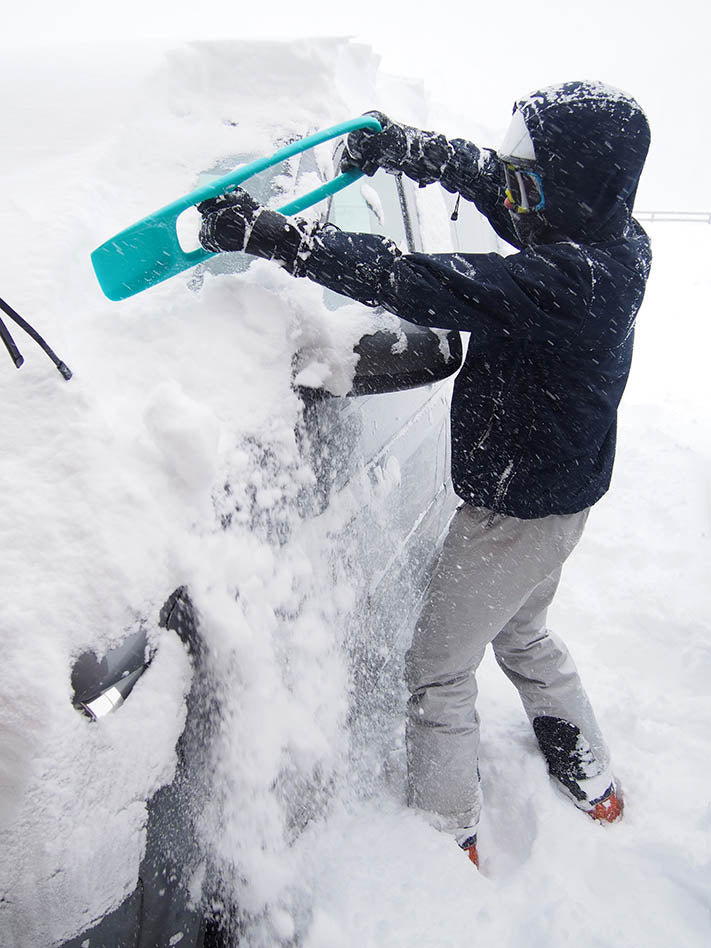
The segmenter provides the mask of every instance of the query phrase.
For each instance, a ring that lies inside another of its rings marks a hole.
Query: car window
[[[228,156],[219,160],[211,167],[201,172],[198,178],[196,186],[200,187],[211,183],[215,180],[255,160],[256,155],[243,153]],[[274,184],[275,172],[273,168],[269,168],[247,179],[240,187],[247,191],[257,202],[264,204],[268,203],[275,191]]]
[[[481,253],[499,250],[499,240],[491,225],[471,201],[461,199],[457,208],[457,219],[451,222],[455,249],[464,253]],[[449,214],[453,212],[457,200],[455,195],[447,195],[446,200]]]
[[[381,170],[372,177],[365,177],[334,195],[330,203],[327,220],[345,231],[375,234],[390,237],[402,250],[412,250],[404,209],[404,197],[402,193],[402,184],[398,176],[389,174]]]

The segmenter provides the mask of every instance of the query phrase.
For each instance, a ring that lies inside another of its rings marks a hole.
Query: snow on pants
[[[564,644],[546,628],[546,613],[558,586],[562,565],[582,535],[589,509],[576,514],[527,520],[493,514],[488,510],[463,504],[454,515],[406,661],[406,677],[411,696],[408,705],[407,728],[409,795],[411,805],[439,814],[443,828],[455,833],[461,843],[478,825],[481,803],[478,773],[479,721],[475,706],[477,696],[476,673],[488,643],[492,643],[497,662],[517,688],[530,721],[547,714],[576,725],[588,741],[601,769],[609,766],[609,754],[575,666]]]

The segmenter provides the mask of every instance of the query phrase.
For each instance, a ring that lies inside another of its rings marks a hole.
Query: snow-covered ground
[[[701,225],[652,224],[655,264],[639,323],[635,366],[620,418],[619,453],[612,491],[593,512],[584,539],[567,566],[550,622],[572,647],[610,743],[628,803],[624,821],[607,829],[592,824],[552,789],[514,691],[491,661],[480,672],[485,814],[480,836],[481,873],[451,843],[403,804],[402,729],[395,720],[387,760],[376,773],[348,773],[347,675],[342,642],[358,589],[329,544],[355,498],[337,500],[326,521],[302,522],[293,500],[310,476],[293,437],[301,406],[290,385],[292,355],[306,345],[334,368],[367,317],[355,307],[335,329],[316,288],[259,263],[243,277],[211,281],[196,295],[180,277],[120,305],[105,301],[94,282],[88,255],[107,236],[189,189],[218,155],[270,151],[273,131],[302,134],[377,106],[407,121],[426,122],[415,86],[387,81],[368,50],[326,40],[289,46],[205,45],[162,53],[149,46],[95,53],[67,51],[39,62],[29,52],[2,61],[3,120],[0,295],[36,325],[76,374],[67,384],[19,330],[14,334],[27,360],[18,373],[0,351],[2,426],[0,549],[3,603],[0,721],[0,943],[3,948],[41,948],[79,931],[134,885],[148,794],[171,776],[189,676],[187,659],[173,637],[152,629],[158,657],[120,713],[92,727],[69,704],[69,669],[78,652],[115,643],[138,615],[154,617],[168,592],[187,582],[202,612],[212,648],[221,656],[224,737],[218,775],[223,795],[205,821],[219,859],[235,871],[235,898],[256,917],[242,943],[330,948],[420,945],[618,948],[709,944],[711,888],[709,552],[709,261],[711,229]],[[286,762],[297,779],[321,771],[337,787],[328,811],[291,844],[284,844],[284,798],[271,791]],[[223,531],[214,488],[228,480],[283,526],[290,540],[277,549],[238,517]],[[132,840],[108,861],[100,840]]]

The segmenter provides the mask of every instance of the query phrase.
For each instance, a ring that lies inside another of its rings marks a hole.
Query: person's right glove
[[[214,253],[242,251],[256,256],[281,262],[292,274],[296,270],[298,257],[307,254],[310,248],[310,241],[314,226],[298,218],[288,218],[279,212],[268,209],[259,204],[243,189],[235,188],[227,193],[200,203],[197,208],[202,216],[202,222],[199,239],[204,249]]]
[[[239,187],[229,192],[203,202],[196,206],[203,218],[200,234],[200,240],[204,248],[212,252],[227,251],[245,251],[257,219],[264,213],[273,214],[257,203],[247,192]]]
[[[392,173],[402,172],[423,186],[439,179],[445,166],[453,153],[453,148],[444,136],[395,122],[379,111],[367,112],[380,122],[383,131],[377,132],[367,129],[358,129],[347,136],[345,153],[341,162],[341,172],[357,168],[370,177],[380,168]]]

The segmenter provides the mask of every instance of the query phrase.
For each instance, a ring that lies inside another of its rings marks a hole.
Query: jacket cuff
[[[245,252],[267,259],[272,259],[282,263],[287,271],[294,275],[300,275],[304,260],[309,255],[314,232],[319,226],[300,219],[290,219],[279,212],[263,209],[257,216],[248,234],[245,246]]]
[[[447,164],[454,154],[454,148],[444,135],[426,131],[420,131],[409,137],[408,146],[408,152],[401,164],[402,169],[406,175],[419,183],[421,187],[439,180]]]
[[[485,165],[495,153],[483,150],[471,142],[461,139],[455,139],[449,142],[451,151],[449,157],[442,168],[440,176],[440,181],[443,187],[451,193],[458,193],[471,201],[478,191],[478,183]],[[498,165],[491,176],[494,180],[498,171]]]

